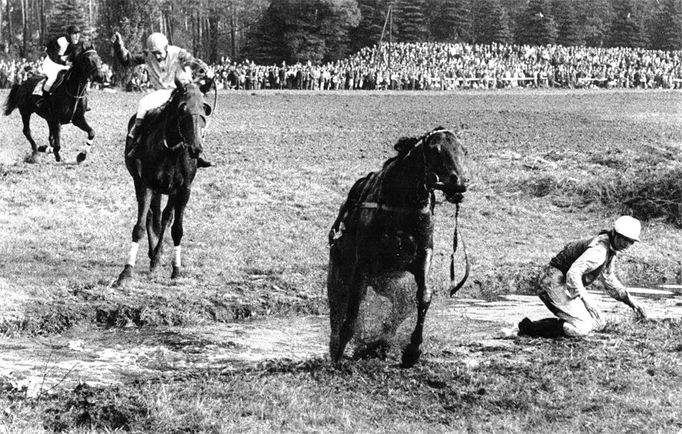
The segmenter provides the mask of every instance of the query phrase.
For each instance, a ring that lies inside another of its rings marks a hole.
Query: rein
[[[450,270],[450,296],[454,296],[467,280],[470,272],[470,262],[469,262],[467,249],[463,237],[462,239],[462,243],[466,266],[464,276],[458,284],[454,285],[455,279],[454,258],[458,243],[458,220],[460,208],[460,204],[456,203],[455,225],[453,239],[453,250],[451,255]]]

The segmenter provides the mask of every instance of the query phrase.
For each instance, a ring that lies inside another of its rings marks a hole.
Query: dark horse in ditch
[[[127,262],[116,283],[121,286],[132,278],[140,240],[147,231],[150,263],[150,271],[154,271],[160,262],[163,248],[163,238],[170,224],[175,253],[172,268],[172,280],[181,275],[181,246],[184,212],[190,197],[192,184],[197,170],[197,156],[203,151],[203,131],[212,108],[206,101],[206,94],[214,85],[213,79],[185,84],[176,79],[176,89],[167,103],[160,108],[149,112],[144,119],[140,141],[145,151],[140,159],[131,158],[128,154],[133,144],[128,138],[125,149],[125,163],[128,171],[133,179],[138,207],[137,219],[132,232],[132,244]],[[162,213],[161,208],[162,195],[167,195],[167,202]],[[134,120],[134,115],[128,123],[128,131]]]
[[[19,109],[23,124],[23,133],[31,145],[32,153],[27,161],[36,163],[39,152],[54,152],[56,161],[61,161],[60,151],[61,147],[60,136],[61,126],[70,123],[89,134],[86,143],[77,157],[77,163],[83,162],[92,146],[95,135],[94,131],[85,119],[87,104],[88,81],[104,82],[105,77],[101,67],[103,62],[92,44],[80,44],[74,53],[72,67],[66,72],[62,82],[47,99],[46,103],[38,107],[37,103],[41,96],[33,93],[34,89],[45,78],[41,76],[33,76],[22,83],[13,85],[5,104],[4,114],[9,115],[15,108]],[[49,147],[45,146],[38,147],[31,134],[30,121],[33,112],[47,120],[49,131]]]
[[[402,366],[409,367],[418,362],[425,318],[432,296],[427,280],[433,252],[435,190],[441,190],[449,202],[458,203],[462,200],[468,181],[464,148],[454,132],[439,127],[420,137],[400,139],[395,147],[399,154],[385,162],[382,169],[356,181],[342,207],[329,235],[330,253],[327,284],[331,331],[329,350],[331,359],[336,362],[342,358],[346,346],[354,334],[359,308],[369,285],[379,294],[386,295],[394,284],[408,273],[413,274],[417,289],[417,323],[402,357]],[[393,324],[393,334],[400,324]]]

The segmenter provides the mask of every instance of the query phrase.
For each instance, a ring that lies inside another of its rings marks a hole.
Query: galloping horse
[[[181,240],[183,236],[183,223],[184,211],[190,197],[191,187],[197,168],[197,157],[202,150],[203,132],[207,119],[211,112],[211,106],[205,101],[205,94],[215,85],[211,79],[200,84],[193,82],[185,85],[176,79],[176,89],[167,103],[160,108],[149,112],[146,116],[142,126],[141,145],[147,150],[139,160],[127,156],[133,144],[128,138],[125,148],[125,163],[128,171],[133,178],[138,207],[137,220],[132,232],[132,244],[127,262],[117,281],[117,285],[122,285],[131,279],[136,260],[139,240],[145,235],[145,224],[148,237],[148,255],[150,259],[150,270],[154,272],[160,261],[163,248],[163,237],[172,222],[171,234],[175,248],[171,279],[179,278],[181,271]],[[161,209],[162,194],[169,196],[162,214]],[[132,116],[128,125],[128,130],[136,118]]]
[[[35,162],[39,152],[53,151],[56,161],[61,161],[60,151],[61,147],[60,138],[61,125],[71,123],[88,134],[86,145],[76,158],[78,163],[84,161],[93,143],[95,133],[85,119],[85,113],[87,105],[87,81],[103,82],[105,77],[101,69],[102,62],[94,47],[88,44],[80,46],[74,54],[72,67],[67,71],[62,84],[58,86],[40,108],[36,103],[42,96],[33,94],[33,90],[44,77],[40,76],[33,76],[21,84],[13,85],[5,104],[4,114],[9,115],[15,108],[19,109],[23,123],[23,132],[31,145],[32,153],[28,161]],[[45,146],[38,147],[31,134],[30,123],[31,116],[34,112],[46,120],[49,128],[49,148]]]
[[[395,147],[399,155],[386,161],[382,169],[356,181],[342,207],[329,235],[330,251],[327,285],[331,330],[329,350],[332,361],[340,361],[347,344],[353,336],[360,305],[369,285],[379,294],[385,295],[397,281],[409,273],[413,274],[417,287],[417,323],[402,357],[402,366],[409,367],[418,362],[425,318],[433,294],[426,284],[433,252],[435,190],[441,190],[449,202],[458,203],[462,200],[468,182],[464,148],[453,132],[439,127],[421,137],[400,139]],[[393,324],[393,334],[400,324]]]

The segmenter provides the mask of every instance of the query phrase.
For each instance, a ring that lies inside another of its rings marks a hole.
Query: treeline
[[[584,45],[591,47],[628,47],[667,50],[682,50],[682,0],[212,0],[49,0],[3,0],[0,9],[0,46],[6,56],[31,58],[39,56],[47,39],[61,32],[69,24],[79,25],[87,36],[99,46],[107,45],[113,31],[121,32],[130,49],[139,49],[146,34],[158,30],[168,35],[172,43],[186,47],[196,55],[212,63],[217,63],[225,57],[235,60],[250,59],[262,64],[305,61],[326,62],[343,58],[365,46],[372,46],[380,41],[409,42],[425,41],[488,44],[494,42],[538,45],[557,44],[568,46]],[[99,49],[106,62],[111,60],[109,50]]]

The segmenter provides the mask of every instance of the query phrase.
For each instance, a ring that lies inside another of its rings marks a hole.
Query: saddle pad
[[[47,79],[48,78],[43,78],[37,82],[35,87],[32,93],[33,95],[42,96],[43,94],[43,86]]]

